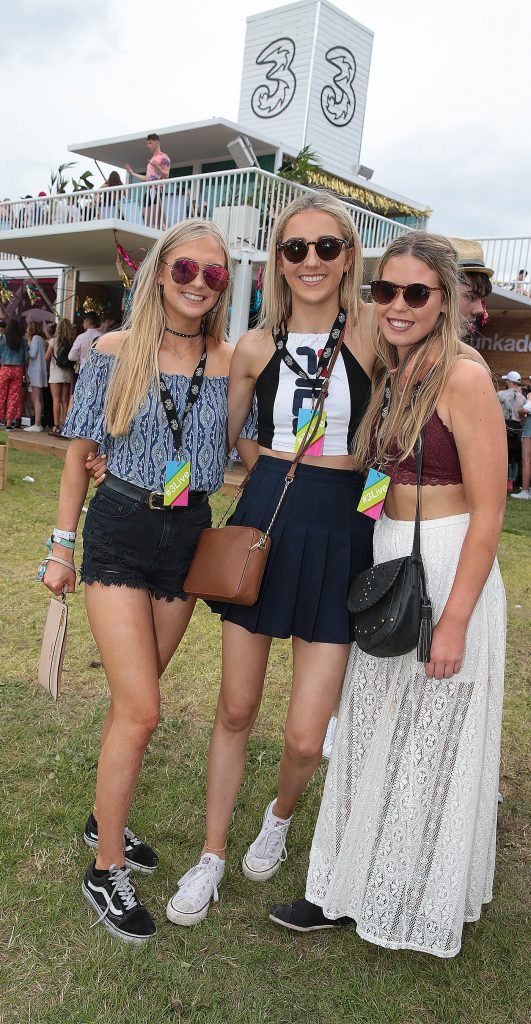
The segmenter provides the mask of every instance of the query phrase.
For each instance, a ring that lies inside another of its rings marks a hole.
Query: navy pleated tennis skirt
[[[258,600],[253,606],[209,603],[212,610],[221,614],[221,619],[236,623],[251,632],[279,638],[295,636],[308,642],[349,643],[354,639],[353,620],[346,607],[349,584],[355,574],[368,568],[372,563],[373,519],[355,511],[363,488],[363,478],[355,472],[299,463],[293,484],[288,489],[271,534],[271,547]],[[229,522],[233,525],[247,525],[266,530],[279,500],[290,463],[285,460],[261,455]]]

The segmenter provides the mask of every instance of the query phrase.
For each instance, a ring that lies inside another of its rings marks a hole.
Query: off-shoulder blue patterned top
[[[101,451],[106,453],[108,468],[111,473],[134,484],[157,491],[163,490],[166,461],[175,457],[173,440],[155,382],[150,389],[132,422],[128,434],[113,438],[106,430],[104,412],[106,392],[116,357],[92,349],[89,359],[82,368],[75,389],[73,405],[62,431],[64,437],[91,439],[98,443]],[[223,484],[226,453],[228,376],[209,377],[205,376],[198,400],[183,422],[181,457],[191,462],[191,490],[213,493]],[[185,405],[191,378],[180,375],[162,374],[174,400],[177,412],[181,414]],[[241,433],[241,437],[256,438],[256,415],[252,411]]]

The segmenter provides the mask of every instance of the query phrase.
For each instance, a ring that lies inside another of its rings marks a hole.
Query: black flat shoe
[[[279,925],[297,932],[308,932],[343,927],[347,926],[353,922],[347,917],[342,917],[336,920],[326,918],[321,908],[303,898],[291,904],[274,905],[270,908],[269,919]]]

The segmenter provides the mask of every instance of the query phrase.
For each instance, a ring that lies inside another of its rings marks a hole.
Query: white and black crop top
[[[311,407],[312,385],[284,363],[280,353],[277,349],[256,381],[256,394],[258,409],[258,444],[273,451],[294,452],[299,409]],[[355,433],[366,407],[370,393],[370,379],[346,345],[342,345],[333,369],[325,409],[327,418],[323,451],[324,456],[347,455]],[[286,345],[288,351],[314,381],[319,358],[328,338],[328,334],[311,334],[289,333]],[[324,382],[321,376],[314,391],[318,395]]]

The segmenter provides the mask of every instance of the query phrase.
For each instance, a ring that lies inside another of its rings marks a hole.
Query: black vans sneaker
[[[100,922],[115,937],[125,942],[139,944],[146,942],[156,934],[156,926],[148,911],[138,900],[134,887],[130,881],[130,869],[111,866],[107,873],[95,875],[95,860],[86,870],[82,886],[82,892],[86,900],[99,915],[92,927]]]
[[[124,842],[125,866],[144,874],[151,874],[157,869],[159,862],[158,856],[152,848],[137,837],[128,827],[124,829]],[[98,849],[98,823],[91,812],[85,825],[83,838],[88,847]]]

